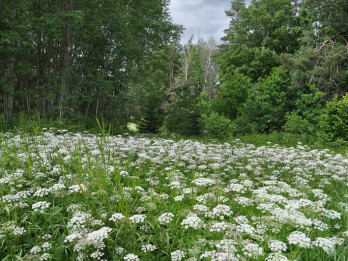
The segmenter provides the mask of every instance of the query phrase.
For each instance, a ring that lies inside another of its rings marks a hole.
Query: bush
[[[283,127],[284,130],[289,133],[296,133],[298,134],[309,133],[313,131],[313,126],[305,119],[304,119],[299,115],[295,112],[291,112],[286,115],[286,120],[287,120],[284,126]]]
[[[235,129],[230,119],[226,118],[226,117],[215,112],[213,112],[208,115],[204,114],[202,115],[203,131],[204,135],[211,138],[223,139],[232,135],[235,131],[234,132]]]
[[[249,92],[248,98],[241,109],[241,118],[244,122],[252,125],[255,131],[260,132],[271,132],[280,130],[286,121],[285,116],[287,112],[293,110],[293,92],[290,79],[288,72],[281,67],[273,69],[271,74],[267,77],[257,82]]]
[[[337,95],[334,101],[327,103],[325,113],[321,116],[320,126],[322,133],[320,134],[330,140],[338,140],[336,139],[348,140],[348,92],[346,95],[340,100],[337,99]]]
[[[238,115],[238,109],[245,101],[247,99],[248,91],[251,85],[250,80],[247,76],[241,74],[235,73],[225,80],[225,81],[221,86],[214,99],[212,104],[213,110],[228,117],[231,120],[235,119]]]
[[[311,84],[312,85],[304,85],[300,89],[296,91],[297,97],[295,101],[295,110],[296,114],[307,120],[313,126],[318,124],[320,120],[321,115],[325,106],[325,100],[326,94],[320,91],[315,85]]]

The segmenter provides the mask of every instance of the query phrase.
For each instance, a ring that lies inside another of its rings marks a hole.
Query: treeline
[[[193,37],[184,45],[180,44],[180,35],[183,28],[172,23],[168,9],[169,1],[155,0],[142,1],[122,0],[71,0],[49,1],[4,0],[0,4],[0,63],[1,123],[8,126],[15,124],[17,115],[37,113],[47,118],[83,122],[87,128],[97,118],[121,128],[126,126],[128,122],[135,122],[141,132],[155,132],[164,131],[187,135],[203,135],[216,138],[249,133],[269,133],[275,131],[312,134],[328,140],[340,139],[348,140],[348,23],[348,2],[344,0],[293,0],[253,0],[247,7],[244,0],[232,0],[231,9],[225,12],[231,19],[221,46],[212,38],[193,43]]]
[[[221,45],[214,56],[220,68],[218,79],[220,84],[211,85],[198,94],[188,90],[177,103],[176,114],[183,115],[185,111],[190,116],[173,118],[171,113],[167,119],[167,129],[184,134],[202,134],[213,137],[222,138],[231,134],[264,133],[279,131],[317,135],[325,140],[348,139],[348,22],[348,2],[339,0],[316,1],[312,0],[297,1],[283,0],[253,0],[248,7],[243,0],[234,0],[226,14],[231,18],[229,27],[226,31],[225,44]],[[181,106],[191,93],[194,97],[189,107]]]
[[[181,28],[172,24],[168,9],[168,1],[158,0],[139,1],[135,0],[2,0],[0,4],[0,78],[1,108],[2,120],[9,126],[18,114],[38,112],[42,116],[53,118],[68,118],[73,120],[82,121],[103,117],[107,121],[114,124],[120,124],[133,114],[137,114],[141,109],[144,94],[151,96],[153,92],[163,92],[162,88],[169,84],[169,67],[166,60],[169,56],[170,50],[169,43],[177,38]]]

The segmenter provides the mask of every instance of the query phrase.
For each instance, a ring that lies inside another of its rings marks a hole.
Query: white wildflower
[[[133,254],[127,254],[124,258],[125,261],[140,261],[139,257],[137,255]]]
[[[15,226],[14,231],[13,229],[13,234],[16,235],[22,235],[27,231],[23,228]]]
[[[312,246],[316,247],[320,247],[321,248],[328,254],[332,254],[335,250],[335,248],[336,242],[329,238],[325,238],[319,237],[317,239],[312,242]]]
[[[277,240],[271,240],[268,242],[268,246],[272,252],[280,252],[284,251],[284,253],[287,249],[287,247],[285,243],[281,241]]]
[[[100,251],[96,251],[94,252],[89,256],[94,259],[100,260],[104,254],[104,253]]]
[[[35,211],[40,211],[42,214],[44,210],[50,207],[51,203],[44,201],[40,201],[38,202],[37,202],[32,205],[32,209]]]
[[[249,243],[245,246],[244,246],[242,250],[244,254],[245,255],[249,257],[257,259],[260,256],[264,255],[264,252],[262,247],[261,247],[257,244],[251,243]]]
[[[206,178],[200,178],[193,180],[191,183],[195,184],[197,186],[211,186],[216,184],[216,181],[212,179]]]
[[[45,253],[40,256],[40,260],[45,261],[43,260],[48,260],[52,257],[51,256],[49,253]]]
[[[302,248],[310,248],[311,246],[311,242],[310,238],[309,238],[302,232],[298,231],[294,231],[288,236],[288,240],[290,244],[297,244]]]
[[[180,261],[185,257],[185,253],[184,252],[180,250],[175,250],[177,251],[171,252],[171,261]]]
[[[182,195],[174,197],[174,201],[182,201],[184,199],[184,195]]]
[[[146,215],[144,214],[136,214],[129,218],[133,223],[138,223],[136,224],[140,223],[143,223],[145,221],[146,217]]]
[[[46,243],[43,243],[42,248],[44,251],[50,250],[52,248],[52,244],[48,242],[44,242]]]
[[[226,205],[221,205],[221,204],[213,208],[211,212],[207,212],[206,211],[205,216],[213,218],[219,217],[221,220],[224,219],[225,216],[231,216],[233,213],[230,208],[230,207]]]
[[[156,246],[151,244],[146,244],[148,245],[142,245],[141,247],[141,251],[146,253],[147,252],[152,252],[156,250],[157,248]]]
[[[35,246],[31,248],[30,253],[35,255],[41,252],[42,249],[38,246]]]
[[[116,222],[116,223],[120,222],[125,219],[125,216],[123,214],[119,213],[114,213],[116,214],[113,214],[109,220],[112,221]]]
[[[205,225],[203,221],[195,214],[191,214],[185,219],[181,222],[181,225],[184,226],[185,229],[193,228],[194,229],[200,229],[205,227]]]
[[[162,214],[158,217],[157,221],[158,220],[161,225],[165,225],[169,223],[173,220],[174,214],[170,213],[171,212],[167,212]]]
[[[115,250],[115,251],[117,255],[121,255],[125,253],[127,251],[125,249],[121,247],[117,247]]]
[[[289,259],[285,256],[280,253],[272,253],[267,257],[266,257],[265,261],[288,261]]]

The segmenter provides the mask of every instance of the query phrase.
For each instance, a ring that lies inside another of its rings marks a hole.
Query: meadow
[[[39,131],[32,135],[24,133],[0,133],[0,260],[170,260],[174,261],[187,260],[268,260],[348,260],[348,154],[338,154],[325,149],[313,149],[300,143],[288,148],[272,143],[262,146],[243,143],[238,139],[228,143],[203,142],[186,139],[177,140],[146,136],[110,136],[106,134],[75,133],[51,128]]]

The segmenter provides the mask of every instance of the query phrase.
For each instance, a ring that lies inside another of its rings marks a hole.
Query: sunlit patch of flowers
[[[232,261],[249,260],[283,261],[290,260],[340,260],[346,258],[345,250],[348,239],[347,215],[348,155],[333,155],[327,150],[313,150],[301,144],[296,147],[288,148],[272,145],[258,147],[237,141],[221,144],[206,143],[189,140],[175,140],[144,137],[95,135],[86,133],[73,133],[51,129],[33,136],[25,134],[17,135],[9,133],[0,134],[0,242],[1,246],[0,259],[71,260],[124,260],[128,261],[149,260],[220,260]]]

